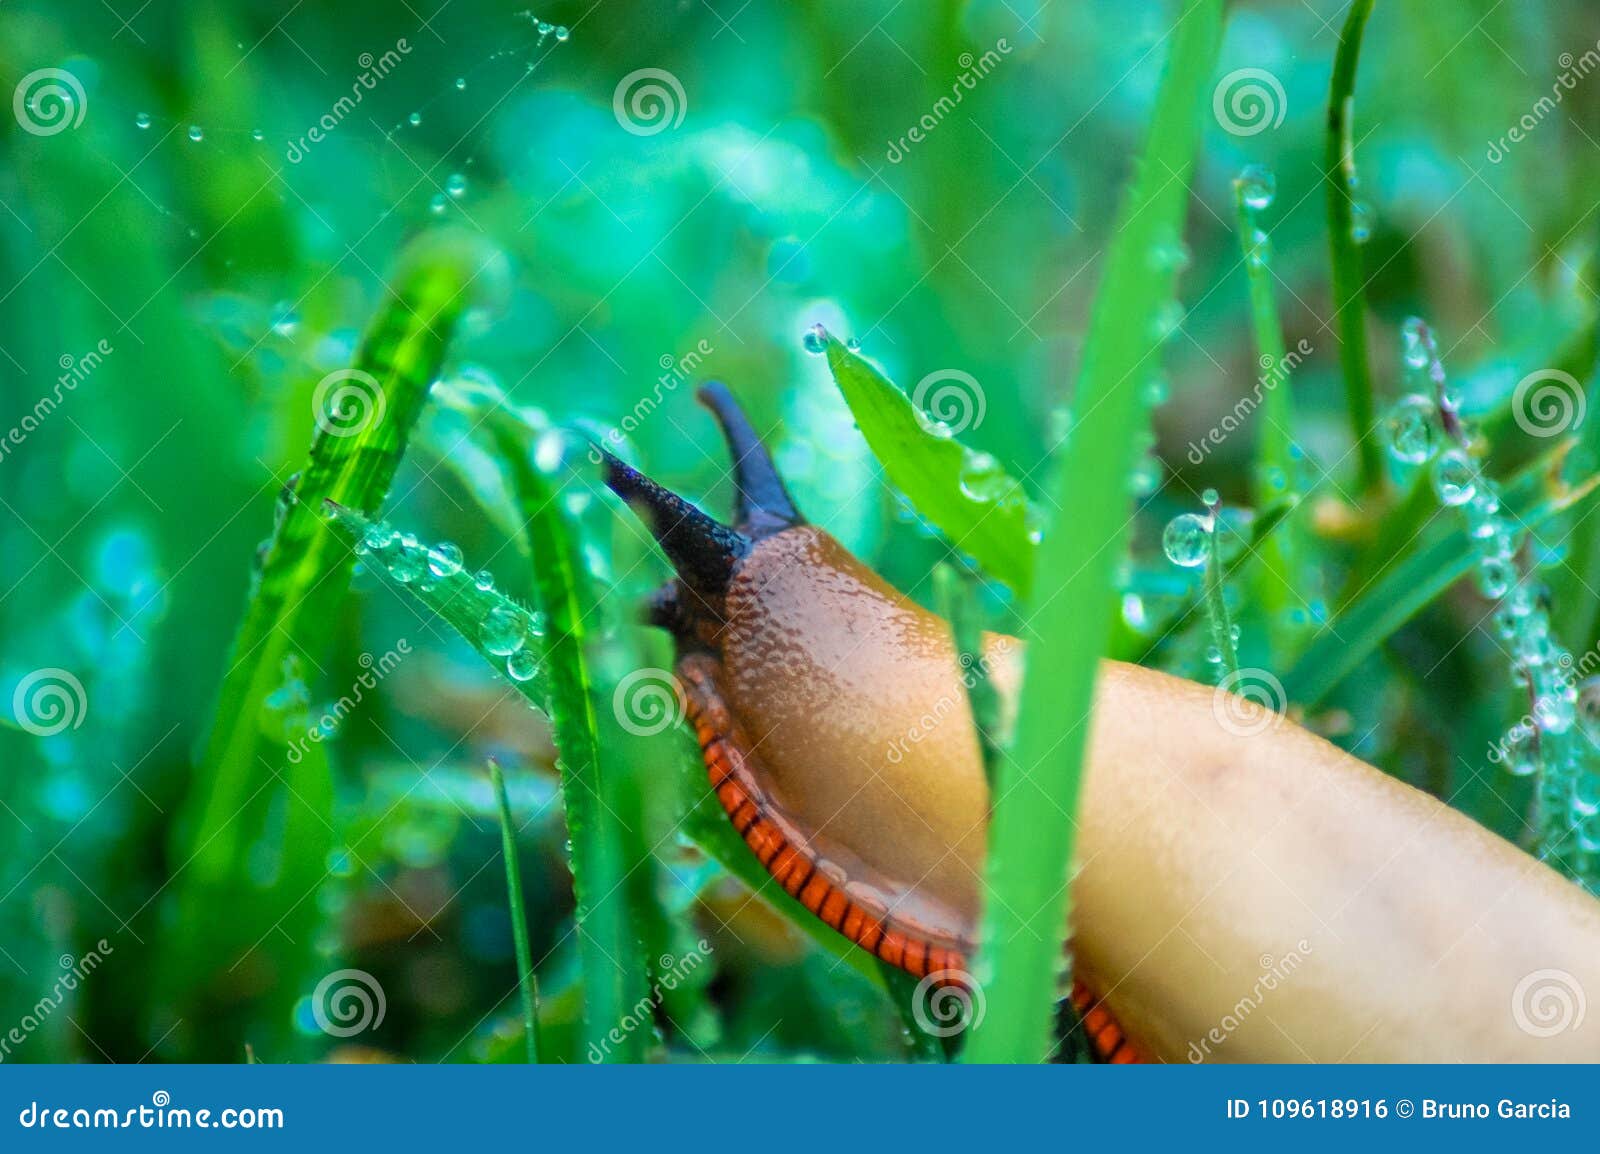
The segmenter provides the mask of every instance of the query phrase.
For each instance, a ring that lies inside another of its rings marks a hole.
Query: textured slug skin
[[[1245,701],[1221,698],[1249,737],[1223,727],[1214,690],[1136,666],[1106,661],[1101,669],[1079,825],[1080,871],[1074,884],[1077,972],[1142,1050],[1170,1061],[1600,1060],[1600,1012],[1549,1038],[1521,1029],[1511,1001],[1527,974],[1555,969],[1600,999],[1600,905],[1542,865],[1451,809]],[[977,928],[989,797],[976,736],[948,626],[895,591],[819,529],[803,525],[766,538],[744,559],[727,591],[720,662],[691,659],[705,699],[727,712],[753,792],[862,909],[969,956]],[[1020,671],[1021,643],[992,637],[986,653],[1001,694],[1014,697]]]

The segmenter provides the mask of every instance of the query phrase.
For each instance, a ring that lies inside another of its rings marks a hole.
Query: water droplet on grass
[[[1472,463],[1460,450],[1451,449],[1440,455],[1434,466],[1433,481],[1435,492],[1443,504],[1454,506],[1463,504],[1471,500],[1475,492],[1476,471]]]
[[[1272,204],[1276,190],[1275,174],[1263,166],[1253,164],[1246,167],[1236,179],[1236,189],[1241,201],[1246,207],[1254,211],[1264,210]]]
[[[504,606],[497,606],[486,616],[479,629],[479,638],[487,651],[497,656],[507,656],[522,648],[525,640],[524,619],[515,611]]]
[[[203,140],[204,133],[202,127],[196,123],[189,126],[187,134],[190,141],[198,143]]]
[[[459,573],[463,566],[463,557],[461,549],[452,542],[446,541],[438,544],[428,554],[428,566],[434,577],[443,578],[453,576]]]
[[[147,129],[151,126],[152,120],[150,115],[145,112],[141,112],[136,115],[135,122],[136,126],[141,129]]]
[[[1212,545],[1210,520],[1200,515],[1189,513],[1174,517],[1166,526],[1162,538],[1163,549],[1170,562],[1185,568],[1195,568],[1205,564],[1210,557]]]
[[[1384,434],[1391,453],[1400,461],[1410,464],[1419,464],[1428,460],[1435,452],[1437,429],[1437,411],[1432,401],[1421,394],[1411,394],[1404,397],[1391,408],[1384,421]]]
[[[509,655],[506,661],[506,672],[514,681],[525,682],[533,678],[537,674],[539,666],[538,659],[530,650],[523,648]]]
[[[821,323],[811,326],[805,333],[802,340],[802,346],[807,353],[814,355],[822,355],[826,352],[828,343],[828,332]]]

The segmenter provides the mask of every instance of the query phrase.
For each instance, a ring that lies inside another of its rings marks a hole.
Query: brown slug
[[[1600,1020],[1551,1036],[1525,1030],[1513,1002],[1529,975],[1553,972],[1600,991],[1600,909],[1588,895],[1463,816],[1255,705],[1139,666],[1104,662],[1093,716],[1074,900],[1076,977],[1071,999],[1101,1060],[1391,1060],[1600,1057]],[[933,983],[967,984],[979,923],[989,790],[950,626],[905,597],[799,514],[761,442],[725,387],[711,383],[697,394],[718,419],[732,457],[739,506],[729,527],[605,453],[606,483],[641,515],[678,573],[651,601],[650,619],[674,635],[687,710],[721,807],[772,877],[829,926],[885,961]],[[1022,643],[987,634],[983,661],[1003,699],[1014,699],[1021,675]],[[1219,700],[1253,724],[1230,728],[1219,721]],[[1257,994],[1261,1012],[1239,1012]]]

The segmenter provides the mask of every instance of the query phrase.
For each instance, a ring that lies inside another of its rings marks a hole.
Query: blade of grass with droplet
[[[288,757],[288,736],[275,731],[267,698],[281,685],[284,659],[294,654],[316,671],[334,636],[333,623],[346,593],[352,566],[348,550],[328,534],[319,513],[326,498],[366,510],[378,506],[389,487],[483,258],[481,243],[459,244],[453,235],[425,237],[402,253],[387,302],[370,327],[355,358],[355,376],[338,384],[362,390],[354,411],[365,416],[351,427],[323,414],[291,503],[283,504],[232,648],[208,741],[196,772],[175,851],[185,867],[179,879],[179,912],[165,970],[173,997],[182,1003],[198,994],[205,974],[229,970],[259,951],[259,972],[272,976],[274,1003],[292,1000],[310,952],[318,904],[311,898],[326,874],[325,853],[333,845],[332,790],[324,746],[312,744],[297,762]],[[248,858],[266,849],[273,866],[270,876],[250,878]],[[216,909],[230,909],[238,916],[216,918]],[[282,824],[272,827],[275,798]]]
[[[953,436],[934,431],[939,427],[923,417],[915,402],[862,357],[830,335],[825,349],[829,368],[862,433],[893,485],[959,550],[974,557],[985,571],[1023,596],[1031,589],[1034,547],[1029,537],[1026,500],[1022,488],[986,455],[967,448]]]
[[[649,993],[649,980],[633,917],[647,914],[650,849],[643,835],[641,810],[623,773],[603,760],[596,692],[587,654],[588,613],[595,600],[575,531],[568,525],[558,494],[549,477],[532,466],[526,427],[511,410],[499,406],[488,415],[489,431],[510,474],[533,564],[535,603],[547,620],[545,650],[550,682],[549,711],[554,739],[561,755],[563,795],[572,849],[572,866],[585,990],[585,1023],[591,1050],[614,1062],[642,1062],[648,1031],[622,1029],[624,1020]],[[620,1031],[621,1042],[606,1042]]]
[[[1420,611],[1471,570],[1478,556],[1468,535],[1456,518],[1441,516],[1428,522],[1405,553],[1381,570],[1368,570],[1372,580],[1333,618],[1282,679],[1288,701],[1309,707],[1317,704],[1372,653]],[[1600,484],[1600,473],[1570,487],[1559,479],[1559,469],[1570,443],[1546,455],[1505,485],[1501,500],[1523,526],[1533,531],[1561,512],[1578,507]]]
[[[1298,487],[1299,463],[1293,454],[1294,406],[1289,380],[1290,367],[1273,287],[1268,234],[1260,228],[1258,213],[1248,202],[1248,176],[1235,181],[1236,214],[1248,286],[1252,329],[1260,371],[1258,386],[1263,389],[1256,424],[1257,435],[1252,495],[1258,509],[1268,509],[1283,498],[1284,490]],[[1283,659],[1293,655],[1304,630],[1292,623],[1292,613],[1301,603],[1297,564],[1304,555],[1301,516],[1297,509],[1260,544],[1262,564],[1255,570],[1252,586],[1258,609],[1266,619],[1272,652]]]
[[[538,1065],[540,1058],[537,979],[534,972],[516,841],[516,830],[503,772],[498,762],[490,758],[489,768],[499,814],[507,887],[508,906],[512,925],[528,1063]]]
[[[1127,195],[1094,306],[1073,404],[1073,427],[1061,462],[1058,502],[1064,513],[1040,545],[1038,586],[1032,600],[1030,644],[1014,746],[1002,764],[990,834],[984,923],[976,979],[986,998],[986,1014],[974,1017],[965,1057],[971,1062],[1042,1061],[1048,1054],[1062,967],[1068,908],[1067,881],[1095,682],[1117,608],[1115,570],[1124,557],[1130,530],[1130,484],[1149,419],[1143,385],[1159,368],[1162,311],[1173,298],[1175,271],[1158,256],[1181,239],[1192,168],[1210,98],[1208,87],[1220,40],[1222,0],[1187,0],[1172,37],[1144,154]]]
[[[1355,235],[1357,203],[1353,129],[1354,88],[1363,34],[1376,0],[1353,0],[1341,33],[1330,84],[1328,122],[1324,158],[1333,293],[1340,344],[1340,363],[1346,391],[1347,413],[1358,456],[1363,488],[1368,493],[1380,493],[1386,484],[1381,447],[1371,434],[1374,423],[1373,388],[1368,364],[1363,263]]]

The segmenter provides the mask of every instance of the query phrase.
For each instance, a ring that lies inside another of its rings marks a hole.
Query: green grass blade
[[[1374,423],[1373,389],[1367,358],[1364,276],[1360,249],[1354,235],[1357,197],[1352,118],[1354,88],[1363,34],[1376,0],[1353,0],[1342,30],[1330,84],[1328,124],[1324,156],[1333,293],[1340,341],[1340,359],[1346,394],[1347,412],[1357,450],[1363,489],[1370,493],[1380,492],[1386,483],[1381,446],[1370,434]]]
[[[1317,704],[1402,626],[1473,568],[1477,555],[1465,530],[1448,519],[1429,520],[1409,550],[1386,570],[1367,570],[1373,578],[1324,629],[1283,679],[1287,700],[1309,707]],[[1571,488],[1552,479],[1565,449],[1557,449],[1508,483],[1501,498],[1518,522],[1531,531],[1563,511],[1575,508],[1600,485],[1598,474]]]
[[[499,811],[507,883],[508,901],[513,933],[528,1059],[529,1064],[538,1064],[540,1060],[537,978],[534,971],[516,842],[516,831],[503,772],[498,762],[490,758],[489,769]]]
[[[1142,385],[1159,367],[1161,309],[1174,295],[1173,273],[1154,257],[1181,237],[1190,174],[1209,100],[1207,88],[1220,40],[1222,0],[1188,0],[1175,32],[1159,91],[1146,150],[1124,208],[1094,307],[1074,402],[1073,425],[1061,467],[1058,522],[1041,546],[1038,571],[1049,578],[1034,595],[1030,649],[1014,748],[1003,764],[991,830],[983,940],[976,977],[986,993],[987,1013],[970,1031],[966,1060],[1038,1062],[1047,1056],[1062,963],[1067,911],[1067,877],[1096,676],[1116,611],[1115,570],[1124,554],[1129,533],[1128,486],[1148,420]]]
[[[1247,201],[1252,180],[1262,180],[1247,173],[1234,182],[1236,215],[1247,278],[1252,328],[1262,388],[1259,412],[1256,422],[1256,448],[1251,491],[1258,511],[1270,508],[1299,487],[1300,464],[1294,453],[1295,412],[1289,377],[1300,353],[1291,361],[1285,347],[1270,267],[1270,238],[1260,224],[1259,211]],[[1301,630],[1292,624],[1292,613],[1301,603],[1297,564],[1304,555],[1301,517],[1294,511],[1261,545],[1263,563],[1255,572],[1252,587],[1257,607],[1266,620],[1274,654],[1293,653]]]
[[[829,367],[866,440],[890,480],[922,515],[939,528],[957,549],[973,556],[984,570],[1025,597],[1032,585],[1034,546],[1029,536],[1027,504],[1022,487],[1005,473],[988,454],[968,449],[944,426],[923,414],[915,402],[866,361],[834,338],[828,336],[826,352]],[[962,397],[968,407],[982,404],[981,393]]]
[[[500,407],[490,416],[490,430],[510,471],[534,566],[535,602],[547,620],[546,654],[550,679],[549,711],[555,742],[561,754],[563,794],[570,838],[585,993],[585,1021],[590,1051],[612,1061],[642,1062],[649,1030],[622,1030],[622,1042],[606,1043],[640,1002],[649,997],[648,977],[630,914],[629,878],[649,860],[636,807],[623,799],[622,785],[607,780],[608,767],[602,760],[596,691],[586,654],[588,609],[594,600],[575,534],[568,525],[551,480],[532,466],[524,427],[511,411]]]
[[[428,236],[403,254],[389,301],[374,320],[357,354],[351,379],[333,382],[319,426],[292,501],[280,504],[279,517],[233,645],[208,741],[196,774],[176,852],[185,863],[168,973],[174,996],[185,1000],[220,958],[233,967],[260,950],[260,971],[273,975],[275,999],[290,1000],[309,957],[316,903],[311,897],[326,875],[325,854],[333,844],[332,789],[323,745],[312,745],[297,762],[287,756],[291,736],[276,723],[268,699],[282,684],[285,659],[297,658],[314,674],[328,652],[352,568],[349,552],[322,524],[321,507],[329,498],[359,509],[375,509],[387,491],[461,312],[477,267],[469,257],[482,249]],[[247,877],[247,858],[265,845],[274,846],[277,865],[266,881]],[[338,405],[343,386],[360,392],[357,400]],[[270,813],[276,798],[284,818],[274,829]],[[216,909],[230,909],[238,916],[216,918]]]

